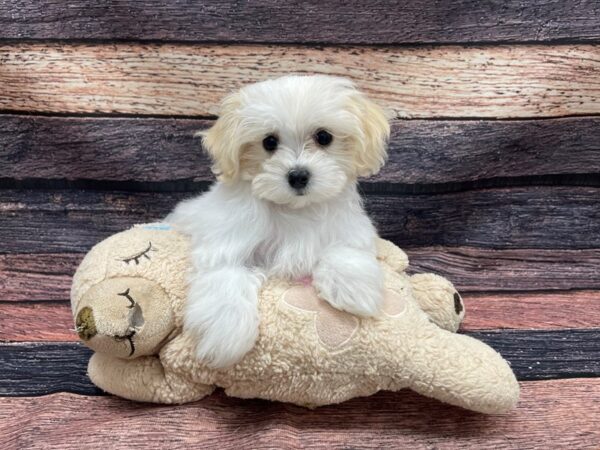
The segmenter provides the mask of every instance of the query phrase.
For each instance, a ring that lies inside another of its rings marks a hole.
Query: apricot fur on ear
[[[358,91],[350,97],[349,111],[358,118],[361,130],[356,140],[355,159],[355,165],[358,176],[369,176],[378,173],[382,166],[384,165],[387,158],[387,144],[390,134],[390,124],[383,109],[364,95]]]
[[[225,182],[230,182],[235,180],[239,177],[241,149],[243,144],[239,140],[241,123],[238,112],[241,102],[240,93],[235,93],[226,97],[221,104],[220,116],[215,123],[210,129],[198,132],[196,135],[202,138],[202,144],[205,151],[211,158],[213,162],[212,170],[219,180]]]

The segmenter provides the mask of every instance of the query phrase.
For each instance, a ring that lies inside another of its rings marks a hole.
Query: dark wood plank
[[[193,137],[195,132],[211,125],[212,121],[176,119],[76,118],[4,115],[0,117],[0,178],[84,179],[118,181],[130,180],[148,182],[173,181],[177,180],[210,181],[214,179],[207,159],[201,150],[200,140]]]
[[[42,395],[50,393],[63,391],[89,395],[97,395],[101,393],[91,382],[87,376],[87,362],[92,352],[80,343],[54,343],[4,344],[0,343],[0,396],[29,395]]]
[[[528,187],[522,188],[480,190],[434,195],[401,195],[370,193],[366,196],[366,208],[378,226],[382,236],[405,248],[423,246],[471,246],[491,248],[580,249],[600,247],[600,189],[591,187]],[[0,190],[0,253],[54,253],[85,252],[98,241],[133,224],[156,220],[165,216],[181,198],[190,197],[193,193],[129,193],[123,192]]]
[[[74,330],[74,324],[69,301],[61,302],[40,302],[12,303],[0,302],[0,342],[41,342],[45,341],[62,342],[70,342],[80,340]]]
[[[191,193],[160,194],[146,193],[75,191],[66,190],[49,192],[24,190],[20,191],[0,190],[0,253],[61,253],[86,252],[101,239],[127,228],[136,223],[152,222],[166,215],[180,199],[192,196]]]
[[[420,247],[407,249],[410,261],[410,271],[415,273],[432,272],[447,277],[462,291],[541,291],[579,289],[600,289],[600,249],[564,250],[522,249],[504,249],[500,250],[469,247]],[[546,220],[542,212],[536,217],[541,221]]]
[[[415,120],[394,122],[390,144],[390,159],[377,179],[386,182],[415,183],[438,183],[531,175],[567,174],[600,172],[600,118],[567,118],[561,119],[514,121],[427,121]]]
[[[367,195],[365,202],[367,210],[378,226],[381,234],[403,248],[435,245],[484,247],[488,248],[579,249],[600,247],[600,189],[583,187],[531,187],[523,188],[478,190],[435,195]]]
[[[463,47],[458,46],[376,47],[332,47],[318,48],[302,46],[232,45],[225,46],[180,44],[80,44],[11,42],[0,46],[0,85],[0,110],[54,113],[103,113],[207,117],[218,114],[218,105],[226,94],[248,83],[294,73],[320,73],[350,77],[370,96],[397,117],[424,118],[504,118],[561,117],[573,115],[594,115],[600,113],[600,85],[597,74],[600,70],[600,45],[513,46]]]
[[[549,330],[525,331],[521,330],[483,331],[471,331],[466,334],[482,340],[497,350],[509,361],[519,380],[534,380],[579,377],[600,377],[600,361],[597,357],[600,351],[600,329],[569,329],[567,330]],[[91,351],[78,342],[46,343],[18,343],[0,344],[0,396],[13,396],[42,395],[62,391],[84,394],[96,394],[97,390],[87,378],[86,367]]]
[[[481,340],[494,348],[507,359],[519,380],[532,380],[579,377],[600,377],[600,329],[569,329],[567,330],[546,330],[534,331],[512,330],[472,331],[464,333]]]
[[[0,178],[29,179],[132,181],[151,183],[156,188],[158,182],[213,181],[209,160],[201,153],[199,140],[192,137],[195,131],[210,127],[212,121],[176,119],[84,118],[4,115],[0,117]],[[600,118],[579,118],[502,121],[432,121],[414,120],[393,122],[388,163],[379,175],[371,178],[370,182],[419,183],[444,183],[530,175],[581,174],[600,172]]]
[[[270,449],[275,448],[297,449],[400,448],[423,449],[455,449],[474,448],[517,449],[562,448],[597,449],[600,444],[600,435],[595,418],[600,415],[600,403],[596,401],[600,390],[600,379],[574,379],[521,383],[521,398],[516,410],[504,415],[486,416],[443,404],[408,391],[396,393],[382,392],[370,397],[354,399],[341,404],[310,410],[280,403],[229,398],[221,391],[195,403],[179,406],[159,406],[136,403],[112,397],[89,397],[63,393],[42,397],[0,398],[0,447],[11,450],[19,448],[72,450],[105,448],[118,449],[147,449],[149,440],[162,448]]]
[[[576,0],[571,2],[553,1],[522,2],[517,0],[499,2],[482,2],[475,0],[457,0],[450,2],[428,2],[421,0],[407,0],[400,7],[386,0],[309,2],[300,4],[275,1],[248,2],[205,0],[199,3],[189,0],[133,1],[113,0],[99,4],[91,0],[70,1],[68,9],[58,0],[46,0],[34,2],[4,2],[0,4],[0,38],[69,39],[111,39],[196,41],[203,42],[264,42],[283,43],[298,42],[321,43],[391,44],[433,42],[492,42],[574,40],[595,40],[600,38],[600,9],[595,1]]]
[[[503,329],[520,329],[547,330],[585,328],[600,328],[600,291],[562,291],[554,293],[482,293],[461,291],[467,310],[467,314],[460,328],[464,331]],[[36,301],[0,303],[0,342],[41,342],[45,341],[66,342],[79,341],[78,337],[73,330],[73,320],[69,300],[58,302]]]

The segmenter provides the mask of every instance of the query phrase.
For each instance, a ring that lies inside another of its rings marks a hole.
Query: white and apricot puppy
[[[364,316],[377,315],[382,301],[383,277],[376,259],[375,244],[376,230],[364,211],[357,189],[357,178],[377,173],[386,160],[386,145],[390,130],[385,114],[347,79],[325,76],[287,76],[250,85],[223,100],[220,116],[212,128],[202,133],[204,147],[214,162],[213,170],[219,179],[206,194],[179,204],[165,220],[192,236],[194,266],[183,327],[197,339],[196,356],[215,368],[230,366],[240,360],[252,347],[257,337],[259,321],[257,305],[258,292],[264,279],[271,276],[299,279],[309,277],[323,298],[336,308]]]

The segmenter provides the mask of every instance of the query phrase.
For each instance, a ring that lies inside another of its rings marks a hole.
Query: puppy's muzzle
[[[299,169],[294,169],[288,172],[288,182],[291,187],[298,192],[300,192],[305,189],[309,182],[310,178],[310,172],[303,168],[297,168]]]

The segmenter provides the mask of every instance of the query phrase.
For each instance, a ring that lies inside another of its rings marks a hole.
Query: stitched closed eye
[[[151,259],[149,253],[158,250],[153,247],[151,242],[149,242],[147,248],[144,250],[134,255],[124,258],[119,259],[128,265],[133,261],[137,265],[139,264],[140,260],[140,259],[144,258],[149,260]]]
[[[119,341],[123,341],[125,340],[129,342],[130,346],[130,352],[128,356],[131,357],[135,352],[135,345],[133,339],[134,335],[135,336],[136,332],[135,330],[131,330],[127,335],[121,336],[114,336],[115,340]]]

